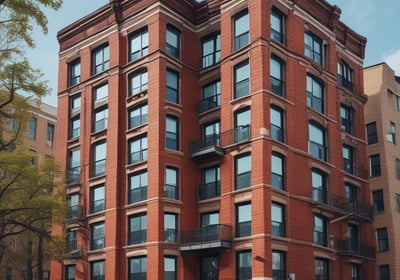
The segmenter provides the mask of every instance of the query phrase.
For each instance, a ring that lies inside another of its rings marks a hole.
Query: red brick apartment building
[[[52,262],[50,279],[374,279],[375,267],[374,237],[372,224],[364,127],[363,59],[366,40],[339,21],[340,9],[322,0],[266,0],[196,1],[115,0],[58,32],[60,48],[58,102],[59,106],[56,156],[69,175],[65,186],[69,195],[70,221],[62,227],[66,232],[68,247],[63,260]]]

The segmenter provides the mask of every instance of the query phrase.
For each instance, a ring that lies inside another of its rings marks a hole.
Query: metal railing
[[[363,257],[371,259],[375,259],[375,248],[372,246],[367,245],[362,243],[358,240],[350,239],[347,239],[343,240],[336,240],[336,249],[338,252],[338,254],[346,255],[350,255]]]
[[[206,244],[212,242],[218,241],[222,241],[231,242],[232,238],[232,227],[227,225],[219,224],[214,225],[210,225],[199,228],[192,229],[186,230],[182,230],[180,234],[180,245],[197,244]]]

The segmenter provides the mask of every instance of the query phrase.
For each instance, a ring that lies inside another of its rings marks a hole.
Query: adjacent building
[[[340,21],[340,9],[322,0],[267,0],[195,1],[115,0],[58,32],[59,54],[58,122],[56,158],[66,172],[66,187],[70,211],[68,224],[54,226],[54,233],[65,231],[68,247],[63,259],[52,262],[50,279],[375,279],[374,235],[372,230],[373,210],[370,198],[364,124],[363,62],[366,40]]]
[[[370,186],[375,210],[374,229],[376,237],[376,260],[379,276],[375,279],[397,279],[400,274],[399,260],[400,252],[396,243],[398,239],[396,232],[399,232],[400,218],[400,150],[398,146],[398,134],[396,130],[400,125],[400,78],[396,76],[393,70],[386,63],[382,63],[365,68],[364,73],[365,80],[364,85],[365,92],[368,96],[368,101],[365,108],[365,116],[367,139],[367,148],[369,163]]]

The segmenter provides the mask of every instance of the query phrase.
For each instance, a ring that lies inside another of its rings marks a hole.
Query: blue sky
[[[400,37],[396,31],[396,27],[400,27],[400,0],[387,0],[383,1],[373,0],[327,0],[330,4],[339,6],[343,10],[339,19],[355,31],[368,38],[364,66],[369,66],[385,61],[400,76]],[[49,33],[45,36],[39,30],[35,30],[33,35],[36,41],[37,48],[28,52],[28,57],[34,67],[42,69],[45,75],[44,79],[49,80],[49,85],[53,90],[51,95],[47,96],[43,101],[56,107],[57,101],[56,93],[57,88],[58,52],[59,49],[56,37],[57,31],[109,2],[109,0],[64,0],[63,7],[58,11],[53,11],[49,10],[45,11],[48,18]]]

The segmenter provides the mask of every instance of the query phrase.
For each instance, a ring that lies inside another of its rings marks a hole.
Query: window
[[[323,57],[322,40],[318,37],[315,35],[311,33],[305,33],[304,36],[304,55],[317,63],[322,66],[323,64]]]
[[[355,175],[355,151],[353,147],[347,145],[343,145],[342,149],[343,157],[343,170],[347,173],[354,175]]]
[[[234,16],[234,50],[238,50],[249,44],[250,39],[249,36],[249,15],[247,10],[245,10]]]
[[[234,139],[235,143],[238,143],[244,141],[250,140],[250,136],[251,112],[250,107],[245,107],[245,108],[235,111],[234,118],[235,124]]]
[[[397,212],[400,212],[400,194],[396,193],[396,206]]]
[[[370,176],[372,177],[376,176],[380,176],[381,174],[380,159],[380,155],[378,154],[374,155],[369,156],[370,172]]]
[[[149,39],[147,26],[137,31],[130,35],[128,39],[129,41],[129,61],[133,61],[138,59],[148,54],[148,51]]]
[[[284,156],[278,153],[274,152],[273,151],[271,158],[271,184],[273,188],[284,190],[285,188],[285,160]]]
[[[73,230],[68,230],[66,236],[67,248],[67,252],[71,252],[77,249],[77,232],[76,230],[72,231]]]
[[[240,204],[236,205],[236,237],[241,237],[250,236],[251,234],[251,216],[252,214],[251,203],[243,203],[245,204]]]
[[[81,95],[79,94],[75,94],[77,95],[71,96],[70,100],[71,112],[79,111],[81,106]]]
[[[79,194],[72,194],[67,197],[68,208],[68,218],[78,218],[78,214],[79,205],[78,207],[79,201]]]
[[[200,280],[215,280],[219,279],[219,266],[218,257],[216,256],[203,256],[202,258],[201,256],[200,267]]]
[[[71,183],[79,182],[80,178],[80,150],[79,148],[75,148],[75,149],[69,151],[69,159],[68,182]]]
[[[131,164],[138,163],[147,160],[148,152],[148,143],[147,134],[146,134],[135,138],[129,141],[129,154],[128,163]]]
[[[107,101],[108,95],[108,84],[104,84],[94,88],[94,99],[95,103],[104,102],[102,101]]]
[[[345,105],[341,105],[340,109],[341,121],[341,129],[347,133],[352,134],[353,132],[353,110],[352,108]]]
[[[272,253],[272,271],[273,275],[272,280],[283,280],[287,279],[286,276],[286,271],[285,256],[285,252],[281,251],[273,250]]]
[[[353,252],[360,252],[359,226],[355,224],[348,224],[348,234],[347,232],[348,238],[348,242],[349,250]]]
[[[129,226],[128,241],[128,245],[130,245],[144,243],[147,241],[147,214],[145,213],[141,213],[129,217]]]
[[[215,146],[219,145],[220,124],[219,122],[220,121],[217,121],[209,123],[206,124],[202,127],[203,133],[202,132],[203,137],[203,141],[202,146],[205,147]]]
[[[316,78],[310,75],[307,75],[307,106],[321,113],[324,113],[324,88],[323,83]]]
[[[94,144],[93,149],[93,168],[92,172],[93,176],[100,176],[105,174],[106,156],[106,143],[105,141],[101,141],[99,142]]]
[[[166,32],[166,53],[176,58],[179,58],[180,54],[180,31],[176,28],[171,25],[167,25]]]
[[[219,213],[217,212],[210,212],[208,213],[202,213],[200,217],[201,225],[201,236],[202,240],[209,241],[215,240],[219,239],[220,231],[220,229],[218,225],[219,223]]]
[[[400,180],[400,159],[397,159],[396,157],[396,179],[399,180]]]
[[[129,129],[135,128],[142,125],[147,124],[148,120],[148,104],[146,103],[147,104],[142,104],[129,110],[128,115],[129,115],[128,126]]]
[[[110,59],[109,52],[109,48],[108,44],[99,47],[92,51],[92,57],[93,64],[92,68],[93,74],[97,74],[106,70],[109,68],[109,63]]]
[[[390,280],[390,269],[389,265],[380,265],[379,268],[379,280]]]
[[[316,215],[314,217],[314,243],[319,245],[322,246],[327,246],[327,223],[326,218]]]
[[[65,280],[75,280],[75,272],[76,270],[75,265],[67,265],[64,270],[65,272]]]
[[[177,261],[175,256],[165,256],[164,259],[164,280],[176,280],[177,278]]]
[[[90,188],[90,213],[94,213],[102,211],[104,211],[105,207],[105,188],[104,184]]]
[[[138,173],[132,174],[130,174],[128,178],[129,183],[128,202],[129,204],[134,203],[145,200],[147,199],[148,185],[148,175],[147,171],[143,171]]]
[[[174,199],[178,199],[178,169],[173,167],[167,166],[165,170],[165,192],[164,196],[168,198]]]
[[[285,18],[282,12],[281,12],[277,9],[273,7],[271,11],[271,15],[270,19],[271,23],[271,39],[282,44],[284,44],[284,26]]]
[[[251,155],[249,154],[244,154],[235,157],[235,188],[236,190],[246,188],[250,186],[251,184]]]
[[[31,139],[36,140],[36,135],[37,123],[37,119],[35,118],[31,118],[29,122],[28,138],[29,137]]]
[[[80,136],[80,116],[78,113],[78,115],[72,118],[71,117],[70,126],[71,126],[70,131],[70,138],[72,139]]]
[[[377,248],[379,252],[384,252],[389,250],[388,236],[387,229],[388,228],[378,228],[376,229],[377,241]]]
[[[179,75],[177,72],[170,69],[167,69],[166,76],[166,100],[170,102],[177,103],[179,103]]]
[[[327,151],[326,140],[325,129],[322,127],[314,123],[309,123],[309,153],[313,156],[319,159],[326,161],[327,159]]]
[[[69,75],[68,86],[70,87],[80,83],[80,59],[77,59],[69,63],[68,67],[69,69]]]
[[[358,203],[358,187],[355,186],[348,183],[346,183],[345,186],[345,193],[346,199],[350,206],[353,213],[357,211]]]
[[[285,94],[285,62],[273,54],[270,59],[270,82],[271,92],[278,95],[283,97]]]
[[[284,142],[285,133],[284,132],[284,111],[280,108],[276,106],[272,105],[271,105],[270,109],[270,113],[271,133],[271,137],[272,139],[280,142]]]
[[[352,263],[351,266],[351,280],[359,280],[361,279],[360,272],[360,265],[358,264]]]
[[[211,109],[215,108],[220,107],[221,103],[221,97],[220,80],[218,80],[206,85],[202,88],[202,99],[198,106],[198,113],[202,113]]]
[[[214,167],[207,168],[202,170],[202,183],[199,189],[199,195],[200,199],[206,199],[214,197],[220,196],[220,166],[216,166]]]
[[[91,280],[104,280],[105,278],[105,265],[103,260],[101,261],[99,261],[91,262]]]
[[[317,169],[313,168],[311,173],[312,177],[312,197],[313,201],[316,201],[325,204],[327,204],[327,192],[328,194],[327,187],[327,175],[323,172]]]
[[[367,144],[373,144],[378,142],[378,137],[376,123],[377,122],[373,122],[366,125],[367,135]]]
[[[375,213],[383,213],[384,211],[384,205],[383,190],[376,190],[378,191],[373,191],[373,200],[375,211]]]
[[[214,34],[212,35],[207,37],[202,40],[202,67],[205,68],[211,66],[216,63],[219,62],[220,58],[220,34]]]
[[[317,258],[316,260],[315,258],[315,270],[316,280],[329,280],[329,264],[328,260],[324,259]]]
[[[94,121],[93,132],[96,132],[101,131],[105,129],[107,129],[108,123],[108,107],[106,106],[105,106],[95,109],[94,114]]]
[[[164,216],[164,240],[168,242],[176,242],[177,240],[178,231],[177,222],[178,218],[176,214],[170,213],[165,213]]]
[[[90,249],[93,250],[103,249],[105,244],[104,245],[105,239],[104,222],[100,222],[100,223],[93,224],[90,226],[91,230],[91,245]]]
[[[284,205],[278,203],[272,202],[271,207],[271,212],[272,232],[272,236],[284,237],[286,236],[285,223],[285,209]]]
[[[252,254],[250,250],[245,250],[247,251],[240,251],[236,253],[236,275],[237,273],[236,279],[239,280],[243,280],[252,279]]]
[[[234,67],[234,98],[236,99],[245,96],[249,95],[250,91],[250,68],[249,63],[247,60],[235,66]]]
[[[54,136],[55,127],[54,124],[50,123],[47,123],[47,132],[46,141],[52,146],[53,146]]]
[[[133,257],[128,259],[128,280],[146,280],[147,278],[147,257],[145,256],[141,256],[137,257]]]
[[[390,131],[386,136],[387,140],[392,143],[395,144],[396,144],[396,127],[395,123],[391,122],[390,123]]]
[[[395,100],[396,104],[396,109],[399,113],[400,111],[400,96],[396,95],[396,102]]]
[[[167,115],[166,120],[166,135],[165,144],[167,149],[175,150],[179,150],[179,122],[178,118],[170,115]]]
[[[142,69],[142,70],[134,72],[135,73],[130,74],[128,78],[129,80],[129,96],[135,96],[142,92],[143,92],[147,91],[148,87],[148,74],[147,69]]]
[[[353,91],[354,85],[354,73],[353,69],[351,69],[349,65],[343,61],[339,61],[337,66],[338,68],[338,83],[339,85],[344,87],[351,91]]]

